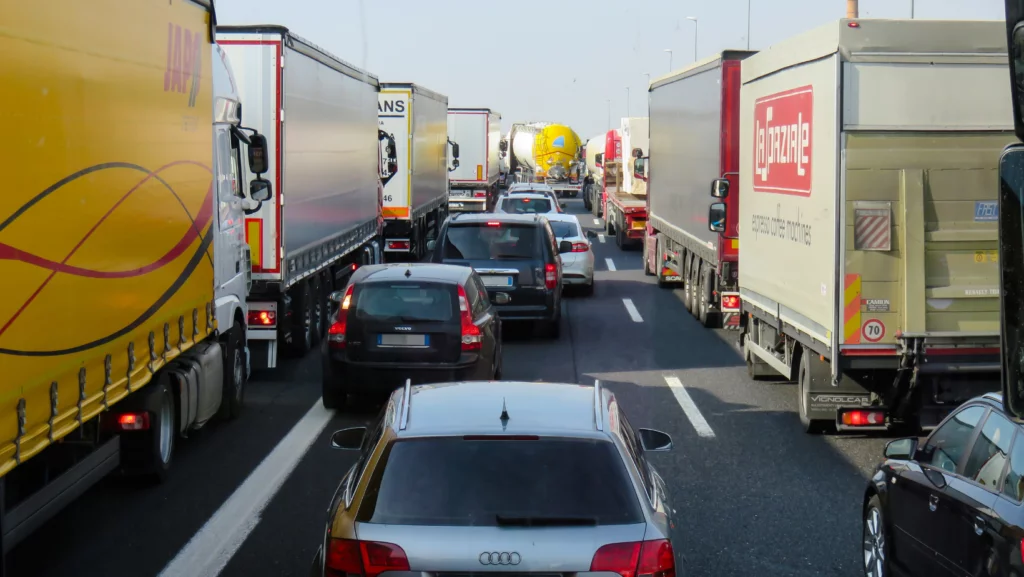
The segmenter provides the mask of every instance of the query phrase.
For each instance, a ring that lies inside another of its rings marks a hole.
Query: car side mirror
[[[436,245],[436,241],[432,239],[427,241],[426,246],[427,250],[432,251],[435,249]]]
[[[729,192],[730,185],[727,179],[720,178],[714,180],[712,183],[711,192],[711,196],[715,198],[726,198]]]
[[[572,242],[564,240],[558,244],[559,254],[569,253],[572,252],[573,248]]]
[[[333,448],[345,450],[357,450],[361,449],[367,431],[367,427],[351,427],[335,431],[332,436],[331,443]]]
[[[249,166],[251,172],[257,175],[265,174],[268,170],[267,161],[267,144],[266,137],[258,133],[249,136],[248,157]]]
[[[587,238],[597,238],[597,233],[593,230],[586,230],[585,234]]]
[[[643,450],[647,452],[666,451],[672,449],[673,445],[671,437],[666,433],[652,429],[640,428],[638,431]]]
[[[918,445],[918,438],[903,438],[894,440],[887,443],[884,450],[884,455],[887,459],[904,460],[911,460],[916,456]]]
[[[268,201],[272,195],[272,189],[270,181],[258,179],[250,182],[250,198],[255,201],[262,202]]]
[[[710,205],[709,209],[708,224],[710,231],[720,233],[725,231],[726,211],[726,203],[717,202]]]

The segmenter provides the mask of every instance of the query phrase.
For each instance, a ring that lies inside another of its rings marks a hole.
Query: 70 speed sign
[[[885,336],[885,326],[879,319],[869,319],[862,325],[862,335],[864,339],[870,342],[879,342]]]

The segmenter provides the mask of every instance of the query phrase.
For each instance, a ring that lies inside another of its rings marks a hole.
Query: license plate
[[[509,287],[513,286],[513,278],[510,276],[487,276],[485,275],[481,277],[485,286],[492,287]]]
[[[633,221],[632,225],[632,229],[635,230],[640,230],[645,229],[646,223],[646,221]]]
[[[378,334],[377,344],[380,346],[405,347],[424,347],[429,345],[429,335],[419,334]]]

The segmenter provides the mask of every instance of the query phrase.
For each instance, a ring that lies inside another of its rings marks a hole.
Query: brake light
[[[350,285],[346,290],[335,321],[328,330],[328,343],[330,347],[338,349],[346,347],[347,317],[351,302],[351,298],[354,290],[354,285]]]
[[[885,415],[883,411],[870,411],[856,410],[842,413],[842,421],[845,426],[877,426],[884,425]]]
[[[544,268],[545,272],[545,285],[547,289],[556,289],[558,281],[556,265],[552,263],[547,263]]]
[[[269,310],[249,310],[247,316],[249,325],[264,327],[274,326],[276,323],[276,312]]]
[[[387,241],[387,248],[391,250],[411,250],[411,241],[405,240],[398,240],[396,241]]]
[[[487,224],[487,226],[500,226],[501,223],[496,221],[488,221]]]
[[[581,242],[577,242],[572,245],[573,247],[572,252],[576,253],[585,252],[589,251],[589,244]]]
[[[458,288],[458,294],[461,322],[461,342],[463,351],[475,351],[482,349],[482,333],[479,327],[475,325],[471,312],[469,308],[468,299],[464,288],[460,285]]]
[[[592,560],[590,571],[600,571],[617,573],[623,577],[674,577],[674,551],[671,544],[667,539],[640,542],[616,543],[603,546],[596,552]]]
[[[486,197],[486,191],[475,191],[474,193],[474,197],[477,198],[482,198]]]
[[[740,308],[740,299],[739,295],[728,294],[721,297],[722,308],[725,309],[735,310]]]
[[[325,575],[332,577],[342,577],[356,575],[364,577],[376,577],[385,571],[410,571],[407,555],[401,547],[390,543],[362,541],[332,538],[329,542],[327,554],[325,560]]]

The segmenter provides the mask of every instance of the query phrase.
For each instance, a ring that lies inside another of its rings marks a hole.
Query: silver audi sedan
[[[372,426],[338,430],[331,439],[335,448],[359,451],[357,462],[343,477],[330,506],[322,543],[310,571],[319,576],[391,577],[530,574],[569,577],[608,577],[616,574],[669,577],[682,574],[670,537],[673,511],[667,502],[665,482],[646,459],[651,452],[671,449],[669,435],[650,429],[633,429],[612,393],[597,382],[593,385],[490,381],[407,386],[393,392]]]
[[[547,218],[558,241],[570,241],[574,247],[571,252],[561,254],[563,278],[563,286],[570,287],[577,287],[582,290],[585,295],[592,295],[594,288],[594,272],[595,258],[589,238],[584,232],[576,216],[569,214],[546,214]]]

